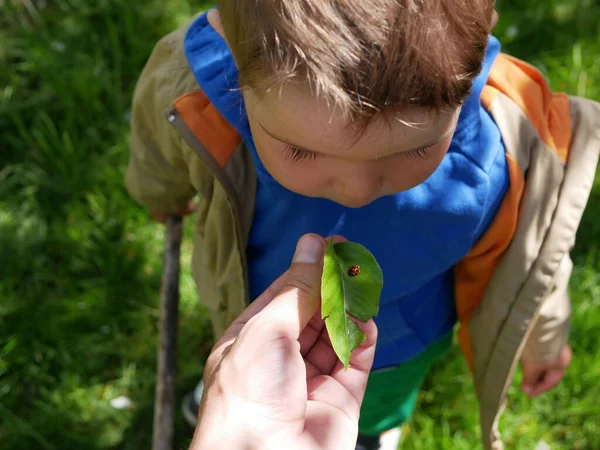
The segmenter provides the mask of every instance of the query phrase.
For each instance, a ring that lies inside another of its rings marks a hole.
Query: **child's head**
[[[494,0],[220,0],[220,15],[224,33],[239,70],[239,77],[256,146],[263,163],[276,180],[291,190],[304,195],[327,198],[352,207],[363,206],[379,197],[409,189],[421,183],[433,173],[448,150],[462,104],[468,95],[473,80],[480,71],[494,12]]]

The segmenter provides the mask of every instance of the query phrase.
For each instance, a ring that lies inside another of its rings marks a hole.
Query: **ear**
[[[219,11],[216,7],[207,12],[207,19],[209,23],[218,34],[225,40],[225,35],[221,20]]]
[[[493,30],[497,24],[497,23],[499,19],[499,15],[496,9],[495,8],[492,15],[491,26],[491,30]]]

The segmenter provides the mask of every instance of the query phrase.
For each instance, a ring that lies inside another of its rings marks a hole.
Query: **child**
[[[534,396],[559,383],[570,361],[568,338],[570,307],[567,289],[572,265],[568,255],[593,182],[600,144],[600,106],[590,101],[553,93],[533,67],[499,52],[499,42],[489,35],[495,21],[493,0],[364,0],[358,1],[290,0],[221,0],[218,8],[196,18],[190,25],[167,36],[157,45],[142,74],[134,95],[130,162],[126,182],[131,194],[157,216],[189,212],[188,201],[198,193],[193,270],[201,302],[210,309],[216,336],[289,265],[297,239],[304,233],[339,234],[364,245],[377,257],[386,279],[380,305],[378,350],[361,412],[359,448],[379,448],[381,434],[405,422],[413,411],[419,387],[429,369],[451,347],[453,327],[460,322],[459,340],[473,375],[480,402],[483,446],[487,449],[503,448],[496,427],[517,362],[522,361],[525,391]],[[189,409],[197,410],[198,394]]]

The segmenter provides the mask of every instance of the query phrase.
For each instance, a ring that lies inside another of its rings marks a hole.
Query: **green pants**
[[[443,338],[430,345],[425,351],[414,358],[395,367],[371,372],[368,382],[364,400],[362,405],[359,423],[359,433],[368,436],[375,436],[400,425],[409,419],[414,410],[419,390],[432,364],[447,354],[452,345],[453,333],[449,333]]]

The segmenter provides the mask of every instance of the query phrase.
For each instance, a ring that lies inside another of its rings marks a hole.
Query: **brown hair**
[[[481,69],[494,9],[494,0],[219,0],[221,18],[226,37],[238,67],[240,88],[265,89],[292,81],[308,82],[314,93],[330,102],[349,119],[367,124],[379,113],[404,106],[415,105],[439,112],[448,107],[456,107],[463,103],[470,91],[472,82]]]

